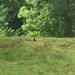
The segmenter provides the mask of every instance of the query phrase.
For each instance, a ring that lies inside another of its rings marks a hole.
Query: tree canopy
[[[0,8],[0,28],[1,26],[0,31],[1,36],[3,34],[7,36],[17,35],[21,36],[19,35],[32,36],[39,36],[56,37],[74,37],[75,35],[75,12],[74,14],[75,10],[75,1],[73,0],[62,0],[64,1],[58,0],[1,0],[0,3],[1,3]]]

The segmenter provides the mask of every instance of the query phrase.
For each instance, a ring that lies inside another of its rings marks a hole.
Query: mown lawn
[[[41,38],[36,38],[36,39],[35,43],[32,39],[32,37],[0,37],[0,75],[75,75],[75,38],[42,38],[40,37]]]

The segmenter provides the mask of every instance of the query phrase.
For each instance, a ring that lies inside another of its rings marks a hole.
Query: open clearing
[[[75,75],[75,38],[36,38],[36,39],[35,43],[32,39],[32,37],[0,37],[0,75]]]

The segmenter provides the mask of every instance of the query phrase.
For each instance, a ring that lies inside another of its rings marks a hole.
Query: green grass
[[[75,38],[36,38],[36,42],[35,43],[32,39],[32,37],[0,37],[0,75],[75,75]]]

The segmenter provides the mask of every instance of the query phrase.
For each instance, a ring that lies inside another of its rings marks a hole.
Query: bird
[[[34,36],[33,41],[36,41],[35,37]]]

